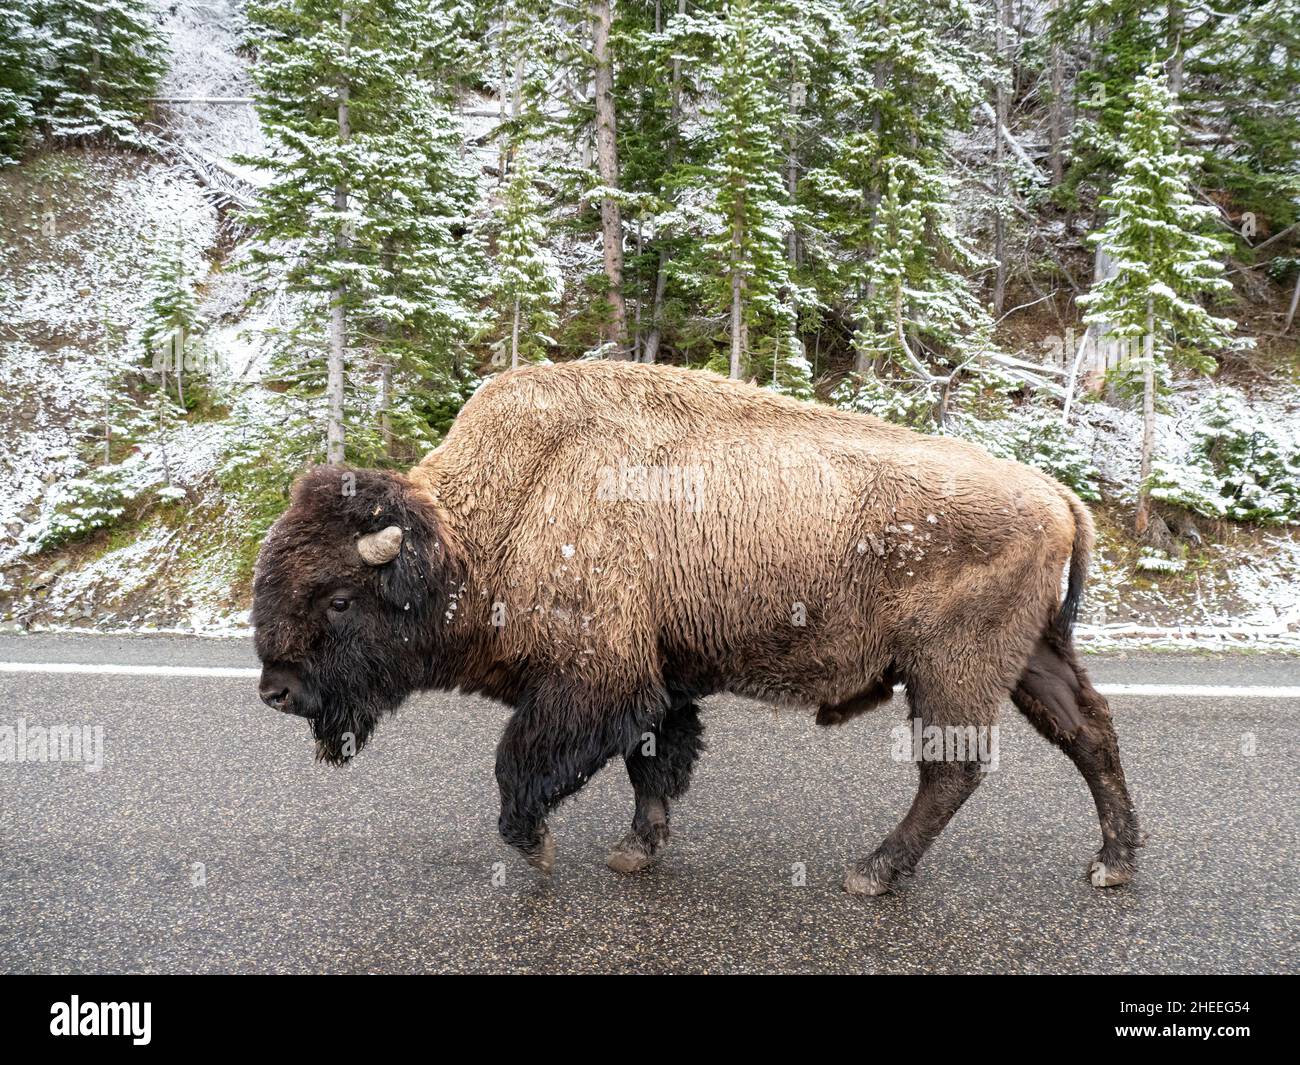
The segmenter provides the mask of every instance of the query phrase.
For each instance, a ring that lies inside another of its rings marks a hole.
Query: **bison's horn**
[[[396,557],[400,549],[403,537],[402,528],[393,524],[377,532],[360,537],[355,544],[363,562],[376,566],[386,564]]]

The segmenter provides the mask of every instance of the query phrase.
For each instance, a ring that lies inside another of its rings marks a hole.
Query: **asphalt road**
[[[626,880],[606,870],[603,857],[631,819],[631,792],[620,766],[611,765],[551,818],[560,853],[555,874],[543,881],[497,839],[493,749],[507,712],[489,702],[451,695],[424,695],[406,706],[350,768],[315,766],[304,724],[266,710],[249,678],[0,672],[0,725],[102,725],[105,763],[98,773],[68,763],[0,763],[0,970],[9,972],[834,971],[869,972],[1293,972],[1300,968],[1297,772],[1300,698],[1145,694],[1112,697],[1127,772],[1150,840],[1135,885],[1098,892],[1082,876],[1099,840],[1095,815],[1082,779],[1007,707],[1002,718],[1000,765],[947,829],[903,892],[877,899],[848,898],[839,887],[844,868],[892,828],[911,802],[915,769],[890,758],[891,729],[903,718],[902,699],[837,731],[817,729],[809,717],[731,698],[712,698],[704,712],[708,744],[690,793],[676,808],[672,846],[657,870]],[[0,636],[0,661],[255,666],[248,642],[165,638]],[[1131,656],[1090,661],[1096,679],[1108,683],[1300,686],[1300,658]]]

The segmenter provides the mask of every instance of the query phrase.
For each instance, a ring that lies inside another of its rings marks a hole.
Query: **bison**
[[[259,553],[252,614],[265,703],[310,720],[320,760],[339,765],[362,749],[381,718],[414,692],[436,688],[481,693],[513,708],[496,753],[501,836],[545,873],[555,861],[546,815],[615,756],[622,757],[636,796],[632,825],[608,858],[612,869],[630,874],[650,866],[668,842],[671,803],[685,793],[703,742],[699,700],[719,691],[815,710],[818,725],[838,725],[890,699],[896,684],[904,685],[911,716],[926,727],[990,728],[1005,696],[1076,764],[1095,800],[1104,841],[1087,874],[1097,888],[1131,880],[1139,837],[1108,706],[1076,658],[1071,636],[1093,544],[1093,523],[1078,497],[1050,477],[954,439],[930,436],[697,371],[610,362],[583,362],[503,372],[468,401],[442,444],[407,473],[322,467],[303,474]],[[849,868],[844,887],[855,894],[879,895],[907,875],[984,776],[975,749],[941,757],[919,759],[919,788],[909,813],[872,853]]]

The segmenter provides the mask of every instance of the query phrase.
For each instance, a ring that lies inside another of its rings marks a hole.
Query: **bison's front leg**
[[[549,873],[555,863],[555,845],[544,818],[560,801],[579,790],[619,748],[607,720],[592,721],[569,701],[563,704],[535,697],[520,707],[508,722],[497,750],[496,774],[501,796],[499,831],[506,842],[520,851],[540,872]]]
[[[632,751],[625,755],[625,763],[634,790],[636,803],[631,831],[618,842],[610,853],[607,863],[615,872],[630,874],[646,869],[661,853],[668,840],[670,801],[686,793],[693,767],[703,747],[699,708],[692,702],[686,701],[672,705],[658,725],[643,732]]]

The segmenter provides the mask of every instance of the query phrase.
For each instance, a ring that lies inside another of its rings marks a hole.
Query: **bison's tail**
[[[1063,647],[1069,644],[1080,606],[1095,539],[1094,524],[1087,508],[1075,493],[1063,487],[1061,492],[1072,513],[1075,529],[1069,568],[1066,594],[1059,611],[1050,627],[1051,634]]]

